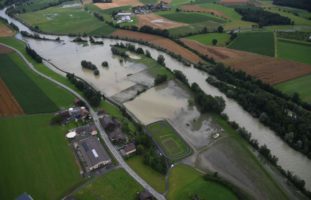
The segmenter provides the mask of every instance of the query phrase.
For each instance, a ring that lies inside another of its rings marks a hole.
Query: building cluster
[[[99,121],[102,127],[106,132],[107,133],[110,140],[113,144],[119,145],[123,145],[123,146],[120,150],[121,155],[127,157],[125,156],[129,156],[132,154],[136,152],[136,147],[134,143],[130,142],[127,136],[122,130],[121,125],[117,120],[102,112],[99,118]]]
[[[114,19],[115,19],[117,24],[123,23],[126,22],[133,22],[132,15],[134,15],[130,12],[121,12],[117,13],[115,16],[114,14]]]
[[[83,107],[72,107],[68,109],[62,110],[56,113],[54,116],[60,118],[58,119],[61,123],[65,124],[73,120],[77,121],[81,120],[83,121],[89,119],[90,119],[90,117],[89,112],[87,108],[82,106]]]
[[[163,1],[158,2],[160,3],[154,4],[147,4],[140,6],[136,6],[132,8],[133,13],[136,14],[145,14],[154,12],[170,10],[170,6],[165,2]]]

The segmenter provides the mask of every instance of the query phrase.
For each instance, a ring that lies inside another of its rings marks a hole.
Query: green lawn
[[[73,33],[78,34],[87,33],[91,35],[107,35],[113,32],[114,28],[108,25],[104,22],[100,21],[96,18],[90,13],[89,13],[83,9],[78,7],[70,8],[54,7],[50,7],[50,8],[34,12],[27,13],[19,15],[18,14],[18,18],[32,26],[38,26],[40,30],[51,33],[55,33],[64,34]]]
[[[174,129],[168,122],[164,121],[160,121],[151,124],[147,126],[147,129],[151,134],[153,138],[160,146],[162,150],[163,150],[167,157],[173,161],[175,161],[185,157],[191,154],[192,152],[191,148],[190,148]]]
[[[217,46],[226,46],[226,44],[229,40],[230,39],[230,35],[226,33],[209,33],[205,34],[201,34],[187,37],[187,39],[189,39],[194,40],[206,45],[212,45],[212,43],[213,39],[215,39],[219,42],[217,42]]]
[[[311,43],[301,42],[292,40],[282,39],[278,39],[277,42],[277,57],[300,62],[304,63],[309,64],[311,65],[311,58],[310,54],[311,50]]]
[[[178,165],[170,170],[169,185],[168,200],[187,200],[191,199],[195,195],[199,195],[197,196],[201,199],[225,200],[232,200],[237,198],[234,193],[225,187],[217,183],[210,181],[204,180],[202,174],[190,167],[186,165]]]
[[[31,194],[34,199],[40,199],[51,200],[60,199],[70,190],[82,181],[73,153],[65,139],[64,134],[67,130],[66,127],[54,126],[50,126],[50,120],[53,115],[47,114],[42,114],[38,115],[23,116],[12,118],[0,118],[0,128],[1,132],[0,137],[0,175],[1,179],[0,184],[0,199],[14,199],[20,194],[24,192]]]
[[[100,177],[96,178],[96,180],[88,184],[74,195],[77,200],[121,200],[125,199],[130,200],[137,200],[137,193],[143,190],[143,188],[130,176],[122,169],[116,169]]]
[[[213,21],[218,23],[222,23],[225,21],[210,14],[204,13],[196,13],[180,12],[168,11],[166,12],[160,12],[159,15],[168,19],[174,21],[191,24],[204,22],[209,21]]]
[[[234,49],[256,53],[269,56],[274,57],[275,52],[274,41],[274,36],[272,32],[247,32],[243,33],[239,33],[238,36],[228,47]]]
[[[26,65],[16,53],[12,53],[8,54],[0,54],[0,62],[2,63],[0,67],[0,76],[4,81],[19,103],[22,107],[25,112],[31,114],[35,113],[54,112],[58,110],[57,106],[37,85],[21,68],[26,68],[25,64]],[[59,97],[63,94],[59,93]]]
[[[290,95],[291,95],[296,92],[299,94],[302,100],[307,102],[311,103],[311,75],[305,75],[307,76],[300,77],[286,82],[275,85],[276,88]]]
[[[165,176],[162,174],[154,170],[150,167],[144,164],[143,161],[143,157],[138,155],[133,157],[132,157],[126,161],[129,166],[141,177],[150,184],[153,188],[157,190],[158,192],[163,193],[165,192]]]

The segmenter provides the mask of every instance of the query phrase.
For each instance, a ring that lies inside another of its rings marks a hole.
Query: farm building
[[[99,118],[100,123],[102,127],[106,130],[112,130],[119,126],[119,123],[115,120],[109,116],[107,115],[103,115],[103,116]]]
[[[143,190],[145,191],[140,192],[138,198],[140,200],[154,200],[155,199],[152,195],[148,190]]]
[[[123,12],[119,12],[121,13],[117,13],[114,17],[117,21],[117,23],[130,22],[134,21],[132,19],[132,13],[126,12],[127,13]]]
[[[136,147],[134,143],[130,143],[126,145],[120,150],[122,156],[128,156],[136,152]]]
[[[105,150],[100,142],[97,137],[93,136],[89,137],[79,141],[77,147],[80,153],[85,164],[86,171],[91,171],[100,167],[108,164],[112,162],[108,154]]]
[[[127,141],[127,137],[126,136],[119,127],[117,128],[116,128],[112,131],[108,133],[108,136],[111,141],[115,143],[122,143]]]

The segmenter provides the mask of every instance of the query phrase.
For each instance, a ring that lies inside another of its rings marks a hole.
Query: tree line
[[[305,9],[309,11],[311,11],[311,4],[310,0],[273,0],[273,4],[278,5],[292,7],[296,8]]]
[[[242,15],[242,20],[254,22],[258,23],[259,27],[267,26],[272,25],[289,25],[293,24],[293,23],[290,18],[279,15],[281,14],[269,12],[261,8],[235,8],[236,11],[241,15]]]
[[[28,55],[34,59],[37,63],[42,63],[42,57],[36,53],[36,51],[32,49],[27,45],[25,48],[26,51]]]
[[[206,81],[218,88],[230,98],[234,99],[247,111],[254,117],[258,118],[261,122],[273,130],[287,143],[293,148],[304,154],[310,159],[311,157],[311,112],[298,105],[299,99],[296,95],[291,99],[282,98],[281,95],[276,95],[272,89],[264,84],[241,71],[235,71],[220,64],[215,65],[207,71],[221,81],[215,81],[215,79],[210,78]]]
[[[83,60],[82,59],[81,64],[82,68],[92,70],[95,76],[96,74],[96,76],[99,75],[99,71],[96,65],[89,61]]]

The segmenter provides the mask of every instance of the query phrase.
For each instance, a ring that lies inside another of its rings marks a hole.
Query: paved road
[[[156,199],[160,200],[164,200],[165,198],[164,196],[156,191],[130,168],[116,149],[110,141],[107,134],[106,134],[104,130],[101,126],[98,119],[98,115],[97,114],[84,98],[75,91],[67,86],[42,73],[35,68],[24,56],[21,52],[14,48],[5,44],[1,43],[0,44],[14,50],[19,56],[23,59],[30,69],[42,77],[49,80],[54,83],[68,91],[77,97],[85,102],[89,108],[90,113],[94,120],[95,124],[99,131],[100,135],[104,141],[106,145],[115,158],[119,163],[121,167],[123,167],[128,174],[132,176],[135,180],[152,194]]]

